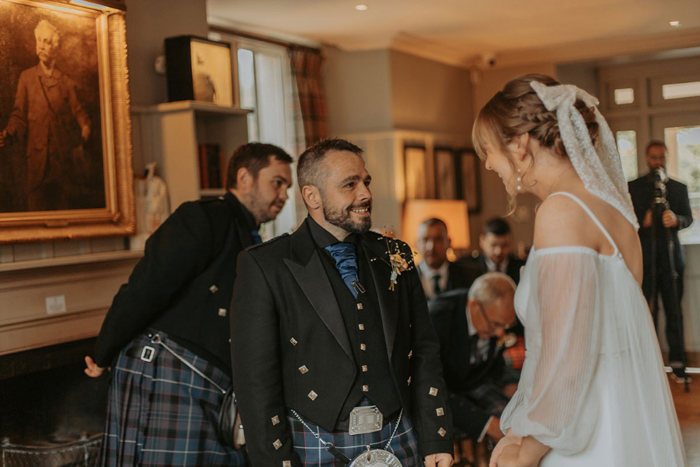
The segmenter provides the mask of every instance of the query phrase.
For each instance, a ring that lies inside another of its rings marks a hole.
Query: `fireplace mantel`
[[[46,259],[4,264],[0,264],[0,356],[97,336],[104,316],[121,284],[126,282],[131,271],[143,253],[131,250]]]

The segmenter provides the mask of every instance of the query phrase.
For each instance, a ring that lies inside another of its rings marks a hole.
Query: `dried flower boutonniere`
[[[387,246],[387,250],[386,252],[388,259],[383,258],[379,258],[391,267],[391,272],[389,290],[394,291],[398,281],[398,277],[403,272],[413,269],[414,266],[412,257],[406,258],[406,253],[401,251],[399,242],[387,236],[379,237],[379,240],[385,239]]]
[[[389,255],[389,260],[392,270],[390,278],[390,283],[389,290],[393,291],[397,282],[398,276],[404,271],[408,270],[408,263],[403,256],[399,253],[395,253]]]

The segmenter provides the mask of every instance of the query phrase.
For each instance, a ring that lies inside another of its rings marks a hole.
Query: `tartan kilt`
[[[323,441],[332,443],[343,453],[351,459],[353,459],[367,450],[367,445],[371,445],[371,449],[385,449],[393,453],[400,461],[403,467],[417,467],[423,465],[418,450],[418,446],[410,420],[404,415],[399,422],[396,434],[389,447],[385,447],[397,424],[396,419],[385,425],[381,431],[359,435],[351,435],[346,432],[329,432],[318,426],[307,422],[311,429],[318,433]],[[323,445],[299,420],[292,416],[288,416],[295,450],[303,465],[321,467],[346,467],[343,463],[324,449]]]
[[[221,392],[194,372],[160,345],[151,343],[147,335],[140,335],[131,341],[120,353],[112,369],[112,380],[109,394],[107,418],[102,453],[102,466],[150,465],[189,466],[193,465],[222,466],[245,466],[243,453],[221,445],[217,438],[218,411],[223,398]],[[230,388],[230,377],[210,363],[168,338],[164,333],[158,333],[166,345],[223,388]],[[132,345],[139,348],[148,345],[155,349],[155,356],[150,363],[125,354]]]

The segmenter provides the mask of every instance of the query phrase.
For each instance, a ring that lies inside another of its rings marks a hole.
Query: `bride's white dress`
[[[526,357],[518,390],[503,413],[500,425],[504,431],[510,428],[519,436],[531,435],[552,449],[541,461],[541,467],[608,467],[673,467],[686,465],[680,430],[649,309],[639,286],[610,235],[583,202],[569,193],[560,193],[577,201],[604,233],[616,251],[611,257],[582,246],[555,247],[532,251],[522,274],[515,298],[516,312],[526,328],[527,344]]]

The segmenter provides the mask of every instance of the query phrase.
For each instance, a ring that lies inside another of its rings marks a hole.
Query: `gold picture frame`
[[[481,210],[481,187],[480,166],[478,156],[473,148],[464,148],[458,151],[458,171],[459,175],[458,180],[460,194],[459,199],[463,199],[467,202],[469,214],[479,213]]]
[[[424,199],[429,199],[433,198],[432,187],[426,173],[428,173],[428,156],[425,146],[418,144],[404,144],[404,165],[405,187],[405,200]]]
[[[0,36],[4,34],[11,38],[0,37],[0,43],[14,44],[0,56],[0,65],[5,73],[0,78],[0,217],[0,244],[51,241],[107,236],[124,236],[134,232],[133,174],[129,104],[125,13],[123,5],[114,1],[68,2],[22,0],[0,0]]]

